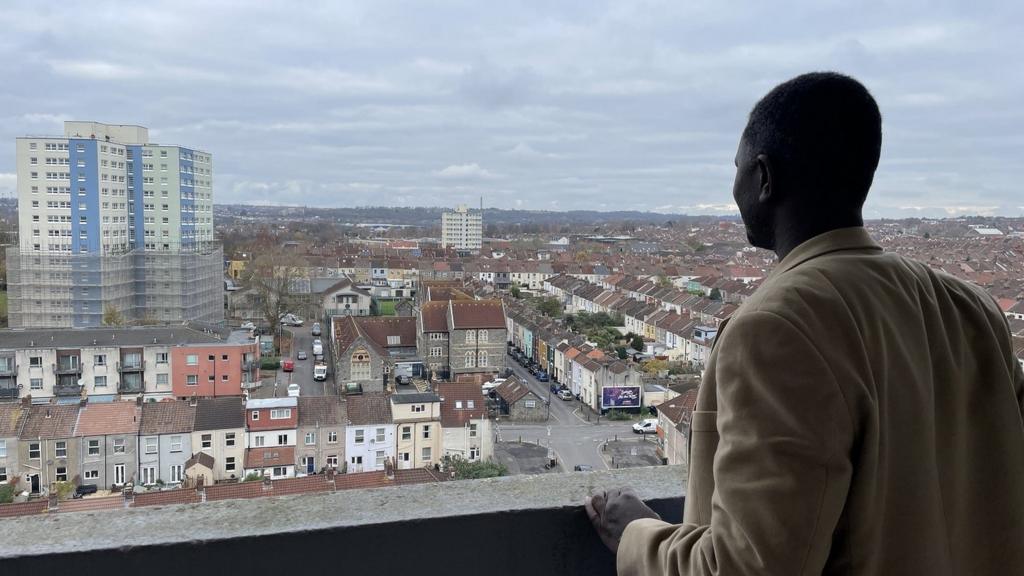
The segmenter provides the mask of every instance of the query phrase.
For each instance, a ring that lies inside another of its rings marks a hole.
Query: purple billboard
[[[639,386],[607,386],[602,389],[602,409],[617,408],[635,408],[640,407],[641,403]]]

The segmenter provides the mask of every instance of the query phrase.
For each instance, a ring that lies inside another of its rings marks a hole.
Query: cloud
[[[17,175],[14,173],[0,173],[0,197],[17,197]]]
[[[440,170],[434,171],[433,175],[440,178],[458,180],[488,180],[498,178],[499,176],[481,167],[475,163],[470,164],[450,165]]]
[[[49,65],[55,73],[80,79],[101,80],[122,80],[140,77],[143,72],[139,69],[107,61],[91,60],[50,60]]]

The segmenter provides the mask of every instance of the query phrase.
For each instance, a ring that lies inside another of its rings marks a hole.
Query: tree
[[[455,480],[486,478],[504,476],[508,474],[507,468],[503,465],[493,462],[475,461],[471,462],[460,457],[447,455],[442,458],[444,470],[454,472]]]
[[[716,287],[711,290],[709,295],[709,299],[713,301],[721,301],[722,299],[721,291]]]
[[[520,290],[518,284],[512,284],[510,288],[510,292],[513,297],[514,298],[519,299],[521,296]]]
[[[10,483],[6,483],[4,484],[0,484],[0,504],[5,504],[13,502],[13,499],[16,492],[16,488],[14,484]]]
[[[637,335],[636,334],[630,343],[630,346],[635,350],[642,352],[645,348],[643,336]]]
[[[120,311],[114,306],[109,304],[105,306],[102,319],[102,324],[105,326],[121,326],[125,324],[124,319]]]
[[[296,283],[304,273],[303,260],[300,256],[285,252],[279,248],[272,248],[255,257],[251,266],[247,267],[248,276],[247,280],[256,292],[259,311],[268,325],[270,334],[275,336],[280,325],[280,317],[290,311],[290,308],[299,302],[294,292]]]
[[[622,346],[620,346],[615,349],[617,356],[620,360],[624,360],[628,358],[628,354],[626,348]]]
[[[667,360],[654,359],[643,364],[642,369],[648,374],[655,375],[663,371],[668,370],[669,366]]]
[[[562,315],[562,306],[558,299],[553,297],[546,297],[538,300],[537,305],[538,312],[539,311],[547,316],[557,318]]]

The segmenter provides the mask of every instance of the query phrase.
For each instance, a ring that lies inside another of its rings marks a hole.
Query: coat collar
[[[866,250],[882,252],[882,248],[872,240],[864,227],[859,226],[838,229],[823,233],[803,242],[791,251],[775,268],[769,275],[769,279],[780,275],[809,260],[832,252],[850,250]]]

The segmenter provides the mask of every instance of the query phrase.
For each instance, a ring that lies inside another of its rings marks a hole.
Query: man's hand
[[[592,496],[586,498],[584,503],[587,514],[603,542],[615,554],[623,533],[627,525],[634,520],[644,518],[660,519],[659,515],[645,505],[631,488],[627,488],[595,491]]]

